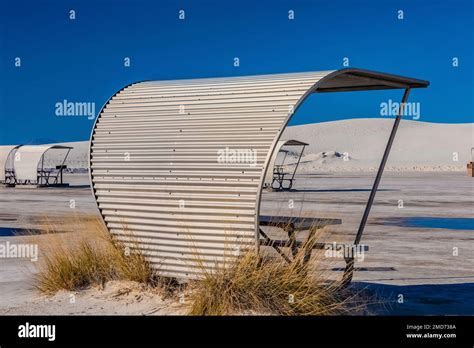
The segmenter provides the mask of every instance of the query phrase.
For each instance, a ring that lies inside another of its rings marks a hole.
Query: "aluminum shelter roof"
[[[7,162],[11,153],[21,145],[3,145],[5,146],[0,146],[0,182],[6,181],[5,180],[5,171],[7,166]]]
[[[358,69],[239,77],[140,82],[127,86],[111,97],[99,114],[91,134],[90,151],[90,168],[92,188],[101,214],[110,232],[128,246],[140,249],[163,275],[192,278],[197,277],[205,270],[211,270],[236,257],[248,248],[258,246],[260,197],[266,172],[281,135],[289,120],[302,102],[312,93],[380,89],[412,88],[427,87],[427,81]]]
[[[310,144],[301,141],[294,139],[284,140],[286,146],[306,146]]]
[[[14,161],[15,175],[17,180],[22,181],[28,180],[32,182],[36,182],[37,178],[37,171],[39,163],[41,159],[46,152],[51,149],[72,149],[72,147],[60,145],[25,145],[18,148],[17,152],[17,156],[18,160]]]

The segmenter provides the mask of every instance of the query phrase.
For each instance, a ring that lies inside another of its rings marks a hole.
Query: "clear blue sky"
[[[315,0],[257,1],[194,0],[190,1],[99,0],[61,1],[2,1],[0,20],[0,144],[87,140],[94,122],[86,117],[56,117],[55,104],[61,101],[95,102],[97,113],[110,96],[127,84],[140,80],[227,76],[334,69],[342,68],[343,58],[350,58],[350,66],[399,74],[429,80],[432,86],[425,90],[413,90],[410,99],[421,103],[421,121],[451,123],[474,122],[473,64],[473,0],[437,1],[426,0],[372,1],[319,1]],[[312,96],[299,111],[293,123],[307,123],[357,117],[379,117],[380,102],[389,99],[399,100],[401,91],[342,93]],[[131,68],[123,67],[123,57],[131,57]],[[180,8],[186,11],[185,21],[177,19]],[[240,57],[240,68],[233,67],[233,57]],[[459,68],[452,67],[452,57],[459,57]],[[295,20],[288,20],[288,10],[295,10]],[[76,10],[76,20],[69,20],[70,9]],[[22,67],[15,68],[15,57],[21,57]],[[404,10],[404,20],[397,19],[397,10]]]

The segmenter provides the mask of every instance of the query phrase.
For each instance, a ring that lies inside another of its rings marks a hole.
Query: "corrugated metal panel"
[[[153,81],[134,84],[126,87],[111,98],[99,114],[91,136],[90,163],[92,185],[99,209],[110,232],[132,248],[137,247],[145,253],[161,274],[182,277],[196,277],[205,269],[212,269],[222,265],[226,259],[232,260],[246,249],[255,246],[258,236],[258,213],[261,190],[265,172],[265,164],[269,162],[272,151],[292,113],[320,80],[335,73],[329,71],[305,73],[170,81]],[[367,85],[366,79],[361,83],[351,75],[346,78],[339,74],[337,82],[328,87],[334,88]]]
[[[231,260],[244,250],[255,245],[256,204],[265,161],[275,138],[297,101],[320,79],[329,72],[174,81],[144,82],[126,87],[110,100],[99,115],[93,134],[91,149],[91,174],[98,206],[111,233],[131,247],[137,246],[148,254],[162,274],[187,277],[199,274],[203,267],[213,268],[227,259]],[[232,157],[232,151],[241,151],[241,157]]]
[[[3,145],[5,146],[0,146],[0,182],[4,182],[5,180],[5,171],[9,163],[6,162],[12,162],[12,158],[11,154],[13,154],[14,150],[18,148],[21,145]]]

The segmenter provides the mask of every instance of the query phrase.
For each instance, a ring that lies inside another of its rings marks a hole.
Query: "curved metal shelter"
[[[6,183],[7,175],[7,170],[12,170],[13,168],[13,160],[12,156],[16,149],[22,145],[6,145],[4,146],[0,146],[0,182],[5,183]]]
[[[39,178],[38,168],[40,164],[44,160],[44,156],[46,152],[52,149],[67,149],[68,151],[72,149],[72,147],[60,145],[25,145],[18,148],[16,156],[17,158],[14,162],[15,173],[17,182],[36,184],[39,184],[38,180]],[[65,162],[67,155],[66,153],[63,163]],[[42,170],[43,164],[40,170]]]
[[[312,93],[384,89],[408,89],[428,86],[427,81],[358,69],[240,77],[164,81],[149,81],[132,84],[117,92],[105,105],[99,114],[91,134],[90,151],[90,169],[92,188],[101,214],[109,231],[128,246],[140,249],[163,275],[192,278],[197,277],[205,270],[211,270],[236,257],[244,250],[259,245],[259,215],[260,201],[265,175],[276,146],[288,122],[303,101]]]
[[[279,140],[273,150],[272,156],[268,164],[268,169],[265,177],[264,186],[271,188],[274,180],[274,170],[279,167],[281,168],[285,164],[285,160],[289,151],[287,150],[283,150],[283,147],[288,146],[297,146],[302,148],[299,155],[298,160],[295,166],[291,180],[293,180],[295,174],[304,151],[304,148],[309,144],[298,140],[292,139],[286,140]],[[284,157],[280,164],[277,164],[277,160],[280,153],[284,153]]]

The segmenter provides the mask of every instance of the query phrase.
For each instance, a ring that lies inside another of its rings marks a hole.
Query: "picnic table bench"
[[[41,168],[37,170],[37,181],[38,185],[42,185],[46,186],[51,185],[63,185],[63,173],[64,169],[67,169],[67,165],[61,164],[63,165],[58,165],[54,168]]]
[[[313,249],[325,249],[329,247],[355,248],[355,245],[351,245],[335,243],[316,242],[314,237],[317,230],[329,225],[341,225],[342,219],[302,217],[280,216],[260,216],[259,221],[260,226],[269,226],[281,229],[287,233],[289,239],[283,240],[277,240],[270,238],[260,227],[260,245],[269,246],[276,250],[281,257],[289,263],[294,261],[297,254],[302,250],[303,255],[301,263],[306,264],[309,262]],[[353,265],[354,258],[352,257],[345,257],[346,266],[343,277],[343,285],[348,280],[352,279]],[[297,240],[296,236],[297,232],[308,230],[308,236],[302,241]],[[290,248],[293,260],[288,257],[280,248]],[[368,246],[363,244],[362,251],[368,251]]]
[[[10,185],[14,185],[16,182],[15,172],[14,169],[8,169],[10,168],[6,169],[5,170],[5,184]]]
[[[53,173],[51,169],[38,169],[37,174],[37,182],[38,184],[49,185],[50,183],[50,179],[54,179],[55,182],[57,179],[56,177],[52,175]]]
[[[284,171],[282,166],[277,166],[274,168],[273,175],[273,180],[272,178],[271,188],[274,190],[291,190],[293,185],[294,179],[294,175],[288,172]]]

